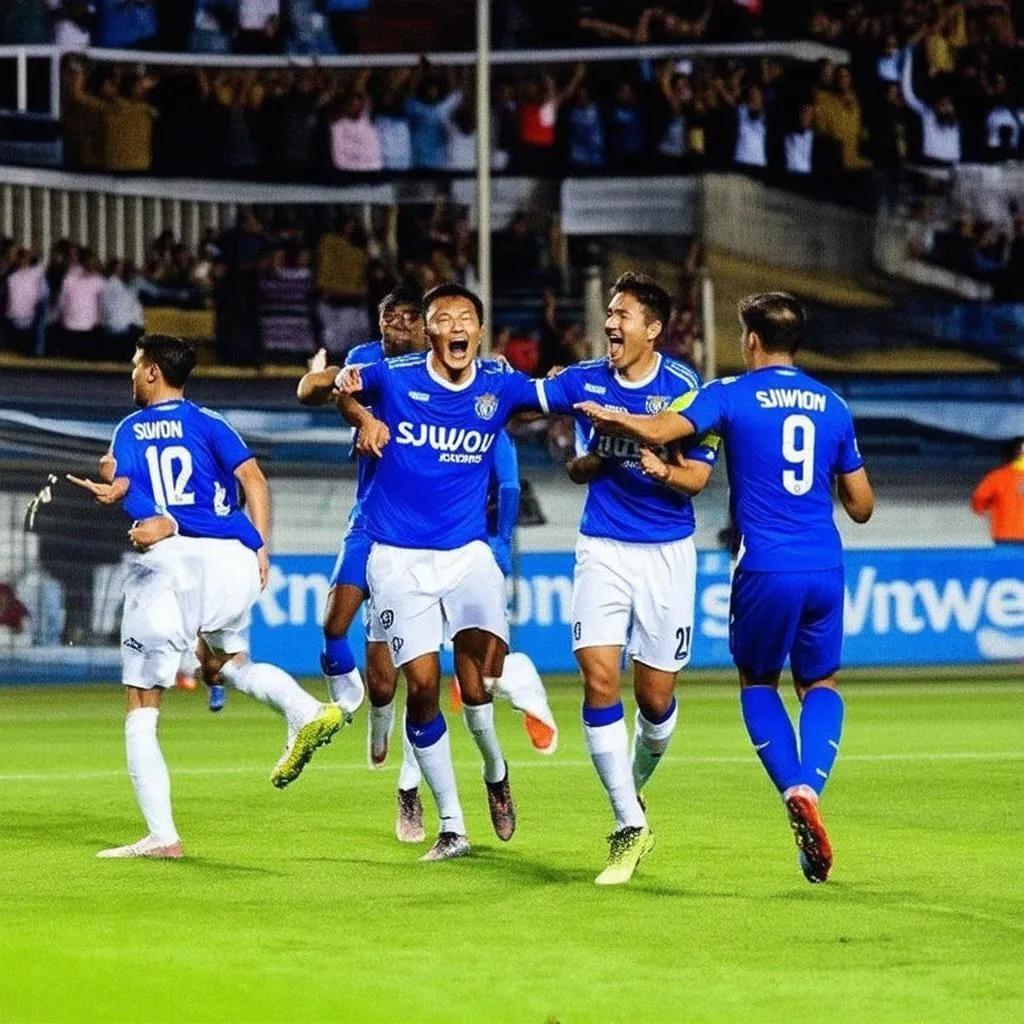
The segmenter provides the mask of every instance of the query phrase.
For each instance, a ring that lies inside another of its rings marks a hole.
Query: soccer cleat
[[[540,753],[550,755],[554,753],[557,748],[557,729],[548,725],[540,719],[526,713],[524,717],[524,726],[534,748]]]
[[[440,861],[467,856],[470,852],[470,845],[467,836],[452,832],[441,832],[430,850],[419,859],[425,862]]]
[[[180,671],[176,674],[175,687],[180,690],[188,691],[192,691],[196,689],[197,683],[194,676],[184,672]]]
[[[498,838],[506,842],[512,838],[516,828],[516,814],[509,784],[509,774],[507,762],[504,779],[496,783],[485,782],[492,825]]]
[[[397,839],[403,843],[422,843],[426,837],[423,821],[423,808],[417,787],[408,790],[398,789],[397,794],[397,812],[395,829]]]
[[[283,788],[297,779],[317,748],[330,742],[334,735],[342,727],[343,721],[341,709],[334,703],[323,704],[319,714],[300,728],[290,740],[283,755],[271,774],[271,783],[278,788]]]
[[[225,707],[226,701],[226,687],[221,684],[213,684],[208,687],[208,707],[211,712],[219,712]]]
[[[107,859],[146,858],[155,859],[180,859],[183,855],[183,848],[180,839],[170,844],[160,842],[150,835],[131,844],[102,850],[96,853],[96,858]]]
[[[597,885],[615,885],[627,883],[633,875],[639,863],[654,847],[654,835],[647,826],[625,826],[612,833],[608,838],[610,846],[606,868],[594,879]]]
[[[806,785],[800,785],[789,788],[783,796],[790,826],[794,834],[799,853],[799,862],[805,877],[812,884],[826,882],[831,869],[833,858],[830,842],[819,812],[817,795],[812,788]]]
[[[506,656],[503,675],[496,683],[496,693],[508,699],[516,709],[524,713],[524,725],[533,747],[540,753],[550,756],[556,752],[558,741],[558,730],[547,697],[543,683],[532,662],[526,655],[516,652]]]

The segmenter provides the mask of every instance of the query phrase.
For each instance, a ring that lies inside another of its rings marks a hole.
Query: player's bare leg
[[[344,713],[350,718],[362,703],[364,692],[363,682],[347,641],[347,635],[358,611],[367,596],[363,589],[351,583],[339,583],[330,588],[324,622],[325,651],[321,656],[321,667],[327,681],[332,701],[339,705]]]
[[[125,735],[127,764],[134,791],[148,828],[148,835],[133,844],[102,850],[96,856],[105,859],[136,858],[179,859],[183,853],[180,837],[174,824],[171,807],[169,774],[157,737],[157,729],[162,691],[159,687],[144,689],[129,686],[125,688],[126,702]]]
[[[439,834],[433,846],[422,859],[428,861],[444,860],[467,855],[470,849],[462,810],[459,801],[447,725],[439,709],[440,689],[440,663],[437,653],[428,653],[414,659],[403,666],[408,688],[406,720],[406,729],[421,771],[434,797],[439,817]]]
[[[455,667],[463,704],[463,714],[467,727],[483,758],[483,772],[492,824],[496,835],[503,841],[510,840],[516,829],[515,808],[510,789],[508,765],[501,749],[495,729],[493,695],[502,672],[507,649],[506,643],[495,635],[481,629],[467,629],[459,632],[454,639]]]
[[[609,855],[606,867],[595,880],[599,884],[622,884],[630,879],[640,861],[653,847],[653,839],[638,797],[630,765],[628,736],[620,694],[620,665],[622,648],[618,646],[597,646],[578,649],[576,654],[584,684],[583,726],[585,742],[598,775],[608,794],[615,815],[616,829],[609,837]]]
[[[272,784],[278,788],[284,788],[299,776],[317,748],[330,742],[343,723],[341,709],[334,703],[323,704],[301,688],[291,676],[271,664],[250,661],[246,654],[216,650],[201,636],[198,651],[205,676],[230,683],[234,687],[277,710],[287,721],[288,737],[284,753],[271,773]]]
[[[635,787],[642,806],[646,807],[642,794],[643,788],[655,771],[668,746],[677,723],[678,708],[674,693],[675,685],[675,674],[654,668],[634,660],[634,693],[637,704],[631,754],[632,770]]]

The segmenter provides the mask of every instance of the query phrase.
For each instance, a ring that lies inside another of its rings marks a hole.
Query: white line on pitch
[[[1011,761],[1024,760],[1024,751],[1008,751],[994,752],[967,751],[963,752],[943,752],[856,754],[841,756],[842,762],[916,762],[967,761]],[[90,772],[64,773],[0,773],[0,783],[50,781],[72,781],[122,777],[125,773],[121,769]],[[266,765],[248,765],[191,767],[172,769],[172,775],[231,775],[264,772]],[[757,763],[753,755],[741,756],[681,756],[664,758],[663,762],[682,764],[738,764]],[[592,765],[589,759],[539,759],[528,761],[512,761],[512,766],[519,770],[533,768],[583,768]],[[315,773],[328,772],[363,772],[372,774],[364,764],[348,762],[339,764],[318,764],[311,770]],[[479,767],[479,761],[466,762],[456,762],[455,768],[466,770]]]

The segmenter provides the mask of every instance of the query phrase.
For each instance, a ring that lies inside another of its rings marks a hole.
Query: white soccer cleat
[[[183,848],[180,839],[168,844],[149,835],[132,844],[102,850],[96,853],[96,858],[107,859],[148,858],[153,859],[180,859],[183,855]]]
[[[524,724],[534,748],[542,754],[551,755],[555,753],[558,743],[558,731],[541,678],[532,662],[527,655],[517,652],[508,655],[505,660],[504,671],[496,686],[496,692],[510,701],[513,706],[525,715]]]

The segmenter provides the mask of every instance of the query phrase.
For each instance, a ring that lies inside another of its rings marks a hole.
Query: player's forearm
[[[330,401],[336,378],[341,369],[336,366],[330,366],[321,371],[315,371],[307,373],[300,379],[297,390],[297,398],[300,403],[309,406],[321,406],[326,404]]]
[[[652,447],[660,447],[693,434],[693,427],[687,419],[677,413],[666,410],[653,415],[622,414],[618,422],[624,435],[639,441]]]
[[[683,464],[667,466],[668,474],[661,482],[666,486],[692,497],[702,492],[706,485],[710,476],[710,467],[703,463],[696,461],[684,460]]]
[[[254,466],[254,470],[246,473],[240,480],[245,497],[247,510],[255,528],[260,535],[265,545],[269,547],[271,520],[269,487],[265,477],[260,469]]]
[[[357,429],[368,424],[375,419],[370,411],[351,395],[347,394],[340,394],[337,399],[337,406],[341,415],[349,424]]]

